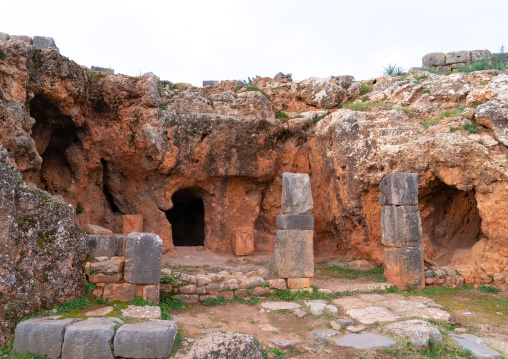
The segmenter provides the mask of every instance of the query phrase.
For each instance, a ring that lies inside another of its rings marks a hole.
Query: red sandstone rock
[[[254,253],[254,239],[256,231],[252,228],[246,227],[237,227],[233,229],[232,245],[233,253],[238,256],[250,255]]]
[[[136,284],[122,283],[124,284],[109,284],[104,287],[103,295],[103,299],[110,301],[114,301],[116,300],[126,302],[130,302],[135,298],[136,294]]]
[[[467,249],[469,255],[455,256],[459,264],[468,266],[467,283],[506,283],[508,221],[505,129],[500,126],[506,101],[503,92],[508,83],[506,75],[487,71],[441,76],[419,71],[408,74],[405,82],[394,76],[378,77],[367,102],[379,104],[369,111],[362,112],[335,108],[336,104],[358,97],[358,83],[349,77],[333,77],[326,80],[312,79],[263,88],[278,81],[262,80],[259,85],[269,98],[257,91],[247,91],[236,82],[227,82],[213,88],[177,91],[159,87],[159,79],[153,75],[136,78],[117,74],[95,79],[83,68],[54,51],[37,49],[15,41],[0,43],[0,50],[7,60],[1,62],[0,140],[11,155],[11,161],[22,173],[25,180],[52,193],[57,193],[76,208],[79,202],[84,210],[77,217],[78,224],[97,223],[119,233],[122,229],[122,215],[132,213],[143,214],[145,231],[157,233],[162,239],[164,252],[173,250],[172,227],[164,213],[173,207],[172,196],[177,190],[188,188],[198,194],[204,205],[204,248],[216,252],[233,252],[231,239],[235,227],[256,228],[255,250],[272,251],[276,232],[275,219],[280,212],[281,176],[283,172],[309,173],[313,190],[315,223],[314,248],[320,254],[346,254],[383,263],[378,183],[388,174],[394,172],[410,172],[419,174],[419,205],[422,216],[422,242],[426,257],[447,265],[456,251]],[[423,121],[435,119],[443,111],[465,104],[470,107],[460,114],[444,118],[426,130]],[[461,128],[476,118],[481,124],[474,135]],[[276,119],[275,111],[289,113],[290,119]],[[487,101],[475,109],[473,103]],[[36,53],[41,61],[33,61]]]
[[[134,232],[138,233],[142,233],[143,231],[143,216],[139,214],[131,214],[127,215],[123,215],[122,218],[123,221],[122,226],[122,233],[126,235],[127,235]]]
[[[314,278],[288,278],[287,281],[287,287],[291,289],[298,289],[307,288],[311,287],[313,279]]]

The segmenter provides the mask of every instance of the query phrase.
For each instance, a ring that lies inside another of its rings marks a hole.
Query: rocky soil
[[[165,213],[173,207],[173,195],[178,192],[202,199],[204,207],[204,247],[215,252],[231,252],[231,241],[235,227],[253,227],[256,231],[256,250],[271,252],[276,231],[275,218],[280,213],[281,179],[282,172],[304,172],[310,175],[313,190],[315,225],[315,248],[318,254],[346,254],[383,262],[378,184],[385,175],[394,172],[414,172],[419,174],[419,197],[423,226],[423,244],[427,258],[460,271],[468,284],[489,284],[504,288],[508,287],[507,168],[506,105],[508,98],[508,75],[502,72],[486,71],[446,76],[417,71],[399,76],[388,76],[361,83],[348,75],[292,82],[286,77],[257,79],[249,88],[236,81],[225,81],[214,87],[199,88],[161,80],[152,74],[140,77],[94,73],[50,49],[43,50],[11,40],[0,45],[0,104],[0,141],[8,151],[12,162],[29,184],[61,196],[75,207],[84,209],[77,217],[78,225],[93,223],[121,232],[123,214],[143,214],[144,230],[159,234],[164,241],[164,251],[173,251],[172,228]]]

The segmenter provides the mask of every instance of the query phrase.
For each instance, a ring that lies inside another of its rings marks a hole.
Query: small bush
[[[491,293],[495,294],[499,293],[500,290],[497,288],[491,286],[485,285],[487,286],[479,286],[477,289],[483,292],[487,293]]]
[[[459,129],[456,127],[450,126],[449,129],[450,132],[454,132]]]
[[[76,210],[75,211],[77,215],[82,214],[84,210],[83,206],[78,202],[76,206]]]
[[[430,93],[431,92],[431,88],[428,88],[424,90],[423,93]]]
[[[289,117],[290,116],[286,114],[281,112],[277,112],[276,114],[277,118],[279,118],[288,119]]]
[[[158,105],[159,109],[164,110],[165,110],[165,105],[164,104],[160,104]]]
[[[215,298],[211,297],[204,298],[202,302],[207,306],[216,306],[224,304],[228,303],[227,302],[227,301],[223,296],[219,296]]]
[[[374,84],[361,84],[361,89],[360,96],[366,95],[368,93],[372,91],[373,91]]]
[[[54,307],[58,311],[55,313],[59,314],[71,312],[78,310],[87,308],[90,304],[88,299],[84,296],[77,298],[74,300],[63,303],[61,305]]]
[[[170,276],[164,276],[162,280],[161,278],[161,283],[171,283],[175,281],[174,276],[172,275]]]
[[[475,133],[477,132],[476,128],[478,125],[478,123],[466,123],[461,127],[465,130],[471,133]]]
[[[394,75],[401,76],[404,70],[404,69],[396,64],[395,65],[389,64],[388,65],[388,66],[383,68],[383,75]]]

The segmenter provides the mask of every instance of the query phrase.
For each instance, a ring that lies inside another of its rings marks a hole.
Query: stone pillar
[[[297,289],[310,288],[314,274],[313,239],[314,217],[311,215],[313,207],[313,202],[311,190],[310,179],[307,174],[283,173],[281,206],[282,204],[282,215],[277,216],[276,224],[281,230],[277,231],[272,259],[272,267],[279,277],[286,279],[288,288],[299,288]]]
[[[394,173],[384,177],[379,186],[381,192],[379,202],[382,207],[381,214],[382,242],[385,246],[385,275],[388,281],[392,283],[399,289],[404,290],[410,288],[414,290],[422,290],[425,286],[423,268],[423,249],[421,245],[421,239],[422,229],[420,212],[418,206],[418,175],[414,173]]]

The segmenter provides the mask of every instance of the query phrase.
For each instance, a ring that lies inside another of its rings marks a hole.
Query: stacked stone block
[[[175,272],[168,268],[162,268],[160,291],[174,293],[176,297],[183,302],[188,304],[197,303],[208,298],[212,298],[223,297],[227,300],[232,300],[236,296],[243,297],[263,296],[273,292],[274,289],[283,290],[287,289],[286,280],[282,279],[269,279],[270,271],[265,268],[246,273],[221,271],[217,273],[199,274],[191,274]]]
[[[379,203],[382,207],[381,213],[382,243],[386,246],[385,251],[385,275],[389,282],[393,283],[399,289],[411,288],[417,290],[422,290],[425,286],[425,280],[423,270],[423,249],[421,245],[421,239],[422,229],[420,212],[418,206],[418,175],[414,173],[395,173],[387,176],[382,180],[379,186],[381,192]]]
[[[422,68],[433,68],[440,73],[446,73],[457,69],[459,66],[485,59],[489,59],[492,55],[489,50],[474,50],[470,51],[462,50],[463,51],[458,51],[446,53],[429,53],[422,57]]]
[[[159,302],[162,249],[162,240],[158,235],[150,233],[132,233],[127,236],[89,236],[89,252],[94,261],[86,263],[86,270],[89,282],[96,284],[97,288],[92,293],[98,297],[111,301],[117,300],[127,302],[131,301],[137,296],[151,302]]]
[[[167,320],[155,320],[123,325],[123,321],[118,318],[90,318],[85,320],[73,319],[57,320],[53,318],[38,318],[22,322],[16,327],[15,340],[13,346],[16,351],[22,354],[32,354],[45,355],[49,358],[76,359],[113,359],[117,357],[140,358],[166,358],[170,355],[177,331],[177,322]],[[122,324],[116,333],[114,326],[118,324]]]
[[[277,233],[274,244],[274,250],[272,258],[272,265],[276,274],[287,281],[288,288],[299,288],[297,289],[309,288],[312,284],[314,273],[313,238],[314,219],[312,215],[313,203],[310,180],[308,174],[283,173],[282,186],[282,196],[281,201],[282,215],[277,216],[276,223],[280,229]]]

